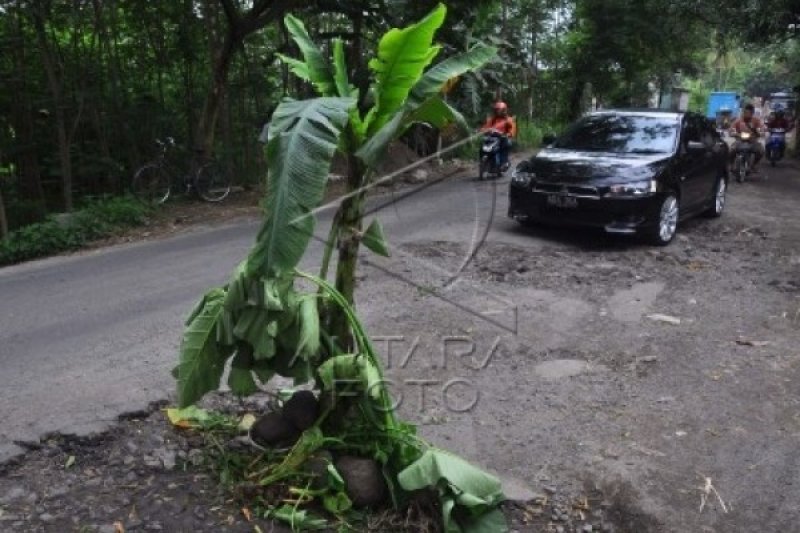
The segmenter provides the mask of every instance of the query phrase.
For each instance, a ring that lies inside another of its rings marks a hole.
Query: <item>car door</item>
[[[682,212],[685,213],[693,211],[701,207],[707,200],[709,192],[713,186],[713,182],[716,177],[716,164],[712,145],[704,143],[705,120],[698,116],[689,114],[685,116],[682,128],[680,145],[678,149],[678,161],[677,168],[681,191]],[[702,150],[690,150],[690,143],[700,143],[706,147]]]
[[[708,156],[711,160],[706,183],[708,186],[705,202],[710,203],[715,198],[717,179],[725,175],[729,156],[728,146],[716,129],[714,123],[707,121],[703,121],[703,132],[701,138],[702,142],[706,145],[708,152]]]

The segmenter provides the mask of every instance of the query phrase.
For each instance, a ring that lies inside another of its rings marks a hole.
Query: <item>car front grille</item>
[[[533,191],[535,192],[549,194],[560,194],[568,196],[573,196],[583,198],[596,199],[600,199],[600,194],[597,188],[592,186],[584,186],[556,183],[542,183],[538,182],[533,185]]]

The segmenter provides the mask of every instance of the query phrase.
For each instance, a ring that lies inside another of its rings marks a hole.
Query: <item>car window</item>
[[[641,115],[617,115],[610,114],[588,116],[574,123],[554,144],[554,148],[566,149],[580,151],[637,154],[648,154],[669,153],[673,151],[679,123],[675,118]]]

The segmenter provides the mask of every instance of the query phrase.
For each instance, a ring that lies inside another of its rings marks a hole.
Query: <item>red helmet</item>
[[[498,101],[494,104],[493,109],[496,111],[507,111],[508,107],[506,103],[502,101]]]

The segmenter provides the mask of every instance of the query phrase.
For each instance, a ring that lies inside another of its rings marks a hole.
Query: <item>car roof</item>
[[[657,118],[680,120],[683,116],[693,114],[688,112],[675,112],[656,109],[610,109],[608,110],[603,110],[590,113],[589,116],[619,115],[630,116],[645,116]]]

